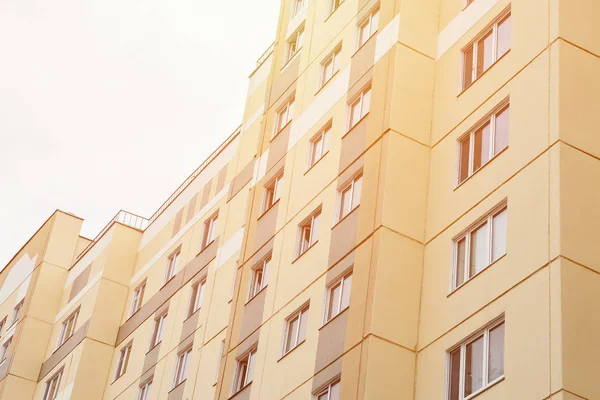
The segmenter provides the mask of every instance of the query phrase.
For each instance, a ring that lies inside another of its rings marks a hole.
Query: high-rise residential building
[[[396,399],[407,400],[557,400],[600,399],[600,286],[599,219],[600,146],[596,121],[600,107],[600,2],[592,0],[284,0],[275,41],[251,75],[243,124],[147,219],[122,211],[92,241],[80,236],[81,218],[57,210],[0,273],[0,399],[67,400],[280,400]]]

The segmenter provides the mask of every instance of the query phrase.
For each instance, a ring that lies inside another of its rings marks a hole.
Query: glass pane
[[[320,395],[319,395],[317,400],[328,400],[328,392],[326,392],[324,393]]]
[[[495,261],[506,253],[506,243],[507,215],[507,211],[506,209],[501,212],[493,217],[492,228],[493,226],[492,239],[492,261]]]
[[[329,400],[339,400],[340,398],[340,383],[338,382],[334,384],[333,384],[330,389],[330,395]]]
[[[488,224],[486,223],[471,234],[470,277],[471,277],[483,270],[488,264],[489,230]]]
[[[477,56],[477,75],[478,77],[492,65],[494,61],[494,56],[492,48],[493,42],[493,33],[491,30],[487,35],[478,41]]]
[[[362,185],[362,177],[360,177],[355,180],[353,189],[352,204],[352,210],[360,204]]]
[[[465,388],[464,395],[467,396],[475,392],[483,387],[483,368],[484,364],[483,359],[484,359],[483,346],[483,337],[481,337],[466,346],[465,373]]]
[[[252,382],[253,378],[253,373],[255,365],[256,357],[256,352],[254,351],[249,355],[248,368],[246,379],[246,383],[248,383]]]
[[[303,227],[302,230],[302,235],[300,248],[300,252],[304,252],[310,245],[310,238],[311,234],[310,227]]]
[[[355,125],[360,119],[360,105],[361,105],[360,101],[358,101],[352,105],[351,110],[351,116],[350,125],[351,127]]]
[[[466,237],[457,242],[457,258],[455,282],[455,287],[457,287],[464,283],[465,270],[466,266]]]
[[[371,89],[369,89],[364,93],[362,103],[362,108],[361,117],[366,115],[369,112],[370,106]]]
[[[339,283],[330,289],[330,295],[328,309],[328,320],[332,318],[339,313],[339,307],[341,292],[341,286]]]
[[[351,289],[352,281],[352,275],[349,275],[349,276],[345,278],[343,282],[343,286],[341,304],[341,309],[345,308],[349,306]]]
[[[460,153],[459,176],[459,183],[464,181],[469,175],[469,165],[470,143],[470,134],[460,142]]]
[[[371,27],[370,31],[371,35],[375,33],[378,29],[379,17],[379,11],[376,11],[373,15],[371,21]]]
[[[450,376],[449,385],[450,383],[449,392],[449,400],[459,400],[460,370],[460,348],[450,354]]]
[[[363,45],[367,40],[369,37],[369,24],[368,22],[361,26],[359,34],[359,46]]]
[[[313,218],[313,222],[310,245],[311,243],[311,245],[315,243],[318,239],[319,227],[320,217],[320,213]]]
[[[509,107],[504,110],[496,115],[495,135],[494,154],[498,153],[508,146],[508,141],[509,119]]]
[[[240,362],[238,368],[238,373],[237,390],[241,390],[245,385],[246,377],[248,366],[247,362]]]
[[[472,83],[473,79],[473,59],[474,55],[473,46],[471,46],[464,51],[464,67],[463,76],[464,74],[463,83],[463,89],[467,87]]]
[[[323,141],[321,136],[314,144],[314,156],[313,160],[315,161],[319,159],[322,155],[323,149]]]
[[[350,212],[351,208],[351,188],[348,188],[342,192],[341,195],[340,215],[340,219],[347,215]]]
[[[296,339],[298,332],[299,324],[298,317],[295,317],[295,318],[289,321],[288,324],[288,328],[286,340],[286,345],[285,352],[287,352],[293,348],[296,344]]]
[[[497,58],[499,58],[507,52],[510,48],[510,15],[500,22],[497,29],[498,38],[497,47]]]
[[[330,137],[330,133],[331,127],[329,127],[325,130],[324,134],[324,138],[323,151],[324,153],[328,151],[329,149]]]
[[[490,124],[488,123],[479,129],[475,132],[474,145],[474,163],[473,170],[476,171],[482,166],[489,161],[489,157],[491,130]]]
[[[308,315],[307,314],[308,309],[304,311],[302,311],[300,318],[300,323],[297,342],[296,341],[296,345],[300,343],[305,340],[306,336]]]
[[[489,338],[490,341],[489,346],[488,377],[488,382],[491,382],[504,375],[504,333],[505,335],[504,323],[503,323],[490,331]]]

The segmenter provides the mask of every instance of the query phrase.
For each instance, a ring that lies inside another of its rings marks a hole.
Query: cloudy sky
[[[224,1],[190,0],[5,0],[0,3],[0,196],[0,268],[5,265],[54,210],[59,209],[73,213],[85,219],[82,235],[93,238],[120,208],[149,217],[170,194],[241,122],[249,74],[254,68],[256,60],[274,39],[280,0],[232,0]]]

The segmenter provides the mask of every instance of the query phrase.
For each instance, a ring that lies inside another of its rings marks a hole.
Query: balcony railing
[[[266,60],[270,55],[273,52],[275,43],[273,42],[269,47],[258,59],[256,64],[257,68],[265,62]]]

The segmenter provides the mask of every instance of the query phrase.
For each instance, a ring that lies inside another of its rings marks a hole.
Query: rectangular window
[[[370,107],[371,87],[369,86],[350,104],[349,117],[349,128],[354,127],[369,111]]]
[[[459,287],[501,257],[506,254],[507,220],[507,207],[505,201],[499,206],[495,207],[489,214],[479,220],[454,240],[454,269],[452,287],[453,290]]]
[[[1,320],[3,321],[0,321],[0,337],[1,337],[3,333],[4,327],[6,324],[7,317],[6,317]]]
[[[164,283],[166,283],[172,279],[173,278],[175,274],[178,261],[180,254],[180,250],[178,249],[168,257],[167,262],[167,267],[165,272]]]
[[[279,173],[277,176],[266,184],[265,185],[265,191],[263,203],[263,212],[265,212],[275,204],[280,197],[281,187],[281,182],[283,177],[283,173]]]
[[[332,125],[331,120],[317,135],[312,138],[310,145],[309,168],[315,165],[329,150]]]
[[[218,218],[218,213],[216,213],[207,220],[205,221],[204,226],[204,232],[202,244],[202,249],[204,249],[214,241],[216,237],[216,226]]]
[[[329,321],[344,310],[349,306],[352,281],[352,272],[349,272],[340,279],[336,281],[328,288],[324,323]]]
[[[289,63],[294,57],[301,49],[303,45],[304,33],[304,24],[298,28],[298,30],[293,33],[287,41],[287,46],[286,53],[285,64]]]
[[[237,393],[243,389],[252,382],[253,378],[254,367],[256,356],[256,347],[237,360],[236,369],[235,379],[234,380],[233,393]]]
[[[340,67],[339,64],[339,55],[341,51],[341,44],[322,62],[321,67],[321,74],[320,87],[322,87],[338,72]]]
[[[131,352],[132,343],[130,343],[121,349],[115,373],[115,380],[116,380],[125,374],[128,364]]]
[[[150,345],[150,349],[154,347],[162,341],[162,339],[164,328],[165,323],[166,321],[167,315],[166,313],[154,319],[154,325],[152,337]]]
[[[448,352],[448,400],[467,400],[504,377],[504,348],[505,324],[502,320],[495,322],[465,341],[455,348]]]
[[[59,338],[57,345],[57,349],[59,347],[74,334],[75,328],[79,312],[79,308],[71,314],[62,324],[61,332]]]
[[[307,304],[300,310],[289,316],[286,320],[284,335],[283,356],[306,340],[307,322],[309,305]]]
[[[315,243],[318,239],[319,224],[320,220],[321,208],[319,207],[313,214],[306,219],[300,223],[299,227],[300,235],[298,247],[298,255],[302,254]]]
[[[372,12],[359,24],[358,31],[358,43],[357,48],[359,48],[365,44],[378,30],[379,16],[379,7]]]
[[[46,382],[45,390],[44,391],[43,400],[56,400],[59,390],[60,383],[63,371],[62,369],[58,372]]]
[[[469,86],[494,64],[499,59],[510,49],[510,22],[511,14],[509,9],[501,15],[492,25],[481,33],[476,39],[463,49],[463,62],[464,66],[463,75],[463,90]]]
[[[292,18],[294,17],[304,10],[306,4],[305,4],[307,0],[293,0],[293,3]]]
[[[14,307],[13,312],[13,316],[11,325],[14,325],[18,320],[20,318],[24,300],[22,300]]]
[[[206,280],[192,284],[192,292],[190,300],[190,304],[188,312],[188,317],[192,316],[196,311],[200,309],[202,302],[205,286]]]
[[[340,205],[338,217],[338,221],[342,219],[357,207],[360,203],[361,194],[362,186],[362,174],[361,174],[355,178],[347,185],[340,190]]]
[[[12,337],[11,337],[7,339],[2,346],[0,358],[0,362],[4,361],[8,356],[9,351],[11,343],[12,343]]]
[[[186,350],[178,355],[178,359],[177,361],[173,384],[173,389],[187,379],[187,376],[189,360],[191,357],[192,349],[191,347]]]
[[[481,168],[508,146],[508,136],[510,107],[508,103],[503,102],[501,106],[497,107],[491,114],[487,116],[474,127],[471,131],[459,138],[458,143],[459,162],[458,163],[458,185]]]
[[[251,299],[259,293],[263,289],[267,286],[267,279],[269,267],[271,260],[271,255],[266,257],[266,258],[253,268],[248,299]]]
[[[331,0],[332,2],[331,13],[332,13],[342,4],[344,0]]]
[[[137,312],[141,307],[143,300],[144,292],[145,294],[146,281],[145,281],[137,287],[134,292],[132,297],[132,301],[130,311],[130,316],[131,316]]]
[[[149,395],[152,384],[152,380],[140,386],[137,398],[136,400],[147,400],[149,399]]]
[[[340,379],[338,378],[320,390],[315,394],[315,400],[340,400]]]
[[[289,123],[290,123],[293,117],[294,105],[294,97],[290,98],[277,112],[275,127],[274,136],[282,130]]]

